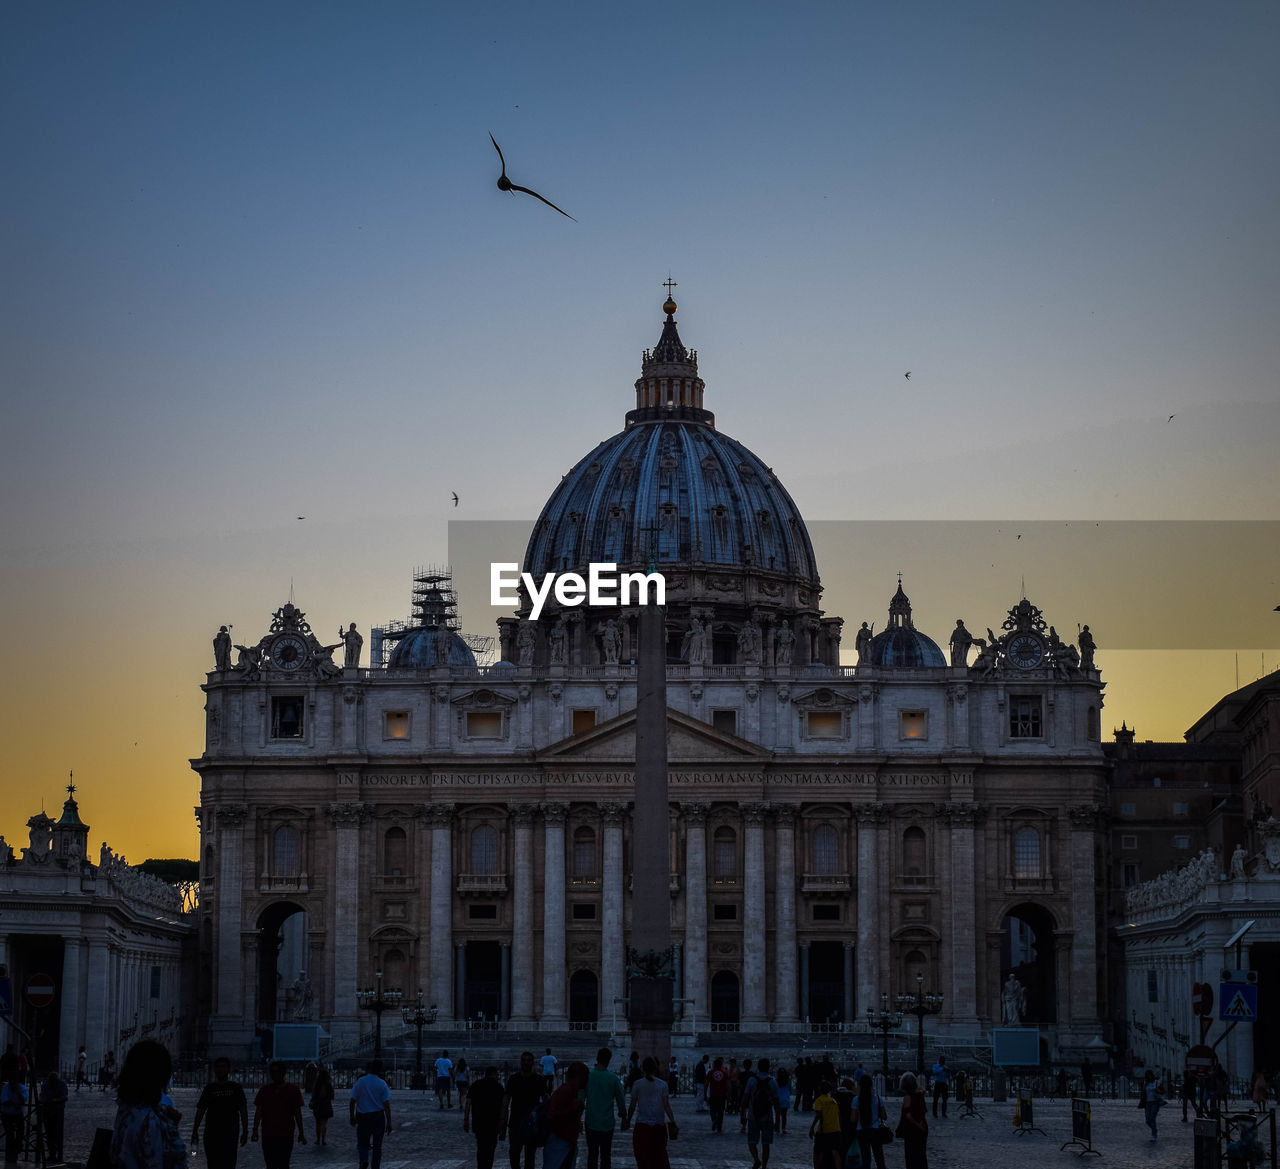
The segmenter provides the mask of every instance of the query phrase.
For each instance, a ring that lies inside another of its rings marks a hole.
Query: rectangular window
[[[841,920],[841,907],[837,904],[815,904],[812,908],[812,920],[816,921],[837,922]]]
[[[1015,697],[1010,700],[1010,737],[1015,738],[1039,738],[1043,736],[1041,697]]]
[[[927,712],[918,710],[900,711],[900,740],[921,740],[927,738]]]
[[[1121,815],[1126,816],[1134,816],[1136,813],[1135,803],[1127,803],[1122,803],[1120,807]]]
[[[468,738],[474,738],[497,739],[502,737],[502,716],[500,712],[469,712],[466,716],[466,732]]]
[[[408,711],[388,711],[384,713],[383,728],[383,740],[407,740],[410,736],[410,716]]]
[[[1147,1000],[1150,1004],[1159,1002],[1158,989],[1157,972],[1154,970],[1147,970]]]
[[[469,907],[469,916],[470,920],[496,920],[498,916],[498,906],[495,904],[474,904]]]
[[[271,701],[271,738],[276,739],[294,739],[303,737],[304,721],[303,722],[304,700],[302,696],[274,696]]]
[[[836,739],[841,738],[843,733],[843,725],[842,714],[838,711],[809,711],[806,716],[806,733],[809,738]]]
[[[1179,850],[1188,850],[1191,846],[1190,835],[1175,835],[1172,840],[1172,847]]]
[[[1129,850],[1136,850],[1138,846],[1136,834],[1122,834],[1120,838],[1120,845],[1122,849]]]
[[[1184,802],[1175,802],[1173,805],[1173,815],[1183,817],[1188,815],[1188,804]]]
[[[596,919],[596,905],[593,903],[574,903],[572,907],[572,916],[574,920],[579,920],[588,921]]]
[[[153,965],[150,969],[150,997],[158,1000],[161,996],[161,967],[157,965]]]
[[[594,709],[573,709],[572,714],[572,734],[576,735],[584,733],[596,727],[596,713]]]
[[[1127,889],[1131,889],[1137,886],[1139,882],[1139,865],[1135,862],[1127,862],[1123,864],[1123,886]]]
[[[733,709],[714,709],[712,713],[712,725],[717,732],[733,735],[737,734],[737,711]]]
[[[715,904],[713,907],[713,921],[737,921],[737,908],[736,904]]]

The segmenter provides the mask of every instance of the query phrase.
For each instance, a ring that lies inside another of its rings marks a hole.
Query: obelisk
[[[665,612],[651,603],[640,610],[637,665],[636,748],[632,854],[633,862],[631,937],[628,952],[628,1010],[632,1048],[642,1056],[654,1055],[663,1070],[669,1063],[675,971],[670,925],[669,804],[668,800]]]

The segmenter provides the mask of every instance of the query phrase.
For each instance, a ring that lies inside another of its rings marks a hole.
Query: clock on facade
[[[306,659],[308,652],[305,642],[293,635],[286,634],[276,638],[270,648],[270,658],[273,665],[279,670],[292,671],[298,669]]]
[[[1008,658],[1016,667],[1026,669],[1033,668],[1042,662],[1044,655],[1044,648],[1039,638],[1031,634],[1024,633],[1011,638],[1007,644],[1006,651]]]

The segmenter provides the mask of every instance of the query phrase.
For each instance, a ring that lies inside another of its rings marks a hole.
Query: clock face
[[[271,647],[270,655],[273,665],[280,670],[291,671],[298,669],[303,663],[307,656],[307,647],[305,643],[295,636],[285,635],[276,639]]]
[[[1030,634],[1022,634],[1011,639],[1007,646],[1007,654],[1009,659],[1015,666],[1025,669],[1033,668],[1041,663],[1044,655],[1044,649],[1039,639]]]

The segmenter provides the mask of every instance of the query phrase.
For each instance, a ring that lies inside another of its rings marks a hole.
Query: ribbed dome
[[[888,627],[872,638],[869,657],[870,664],[877,667],[902,668],[945,666],[947,662],[940,648],[931,638],[915,629],[912,619],[910,603],[899,580],[897,591],[890,602]]]
[[[442,626],[411,630],[398,640],[388,659],[388,668],[429,669],[441,663],[437,652],[437,641],[441,636],[449,638],[448,666],[475,669],[476,663],[473,653],[461,636]]]

